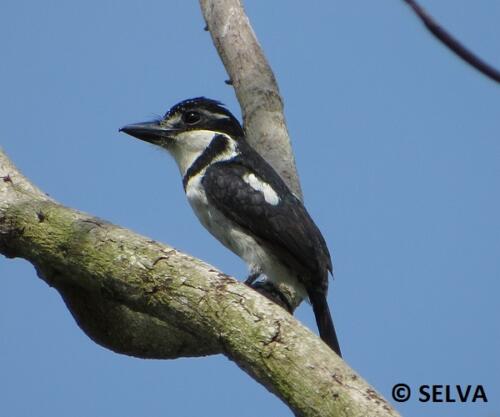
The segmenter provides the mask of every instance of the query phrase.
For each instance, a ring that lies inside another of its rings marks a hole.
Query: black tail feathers
[[[341,351],[335,329],[328,305],[326,295],[318,291],[309,291],[308,293],[310,301],[312,305],[321,339],[335,352],[341,357],[342,357]]]

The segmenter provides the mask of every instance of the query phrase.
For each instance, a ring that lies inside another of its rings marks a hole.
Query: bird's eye
[[[200,113],[194,111],[190,111],[183,114],[182,118],[185,123],[189,125],[193,125],[197,123],[201,120],[201,116]]]

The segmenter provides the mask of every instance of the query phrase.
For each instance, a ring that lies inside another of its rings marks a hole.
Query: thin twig
[[[500,83],[500,71],[491,66],[484,61],[469,50],[443,28],[414,0],[404,0],[415,12],[430,32],[450,49],[465,61],[491,79],[499,83]]]

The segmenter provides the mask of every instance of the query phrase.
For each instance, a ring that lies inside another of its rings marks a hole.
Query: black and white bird
[[[290,190],[278,174],[246,141],[244,131],[238,121],[220,102],[202,97],[181,101],[169,110],[161,120],[128,125],[119,130],[137,138],[164,148],[174,157],[181,174],[186,195],[193,210],[204,227],[224,245],[247,263],[252,275],[264,274],[272,283],[285,282],[293,286],[303,299],[308,297],[312,305],[321,338],[340,356],[341,352],[327,302],[328,275],[332,270],[332,263],[325,240],[302,203]]]

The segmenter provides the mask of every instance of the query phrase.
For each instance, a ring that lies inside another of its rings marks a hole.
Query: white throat
[[[193,130],[180,133],[175,137],[175,141],[168,149],[174,158],[177,164],[183,178],[187,171],[196,160],[205,150],[210,144],[216,135],[225,135],[229,140],[230,146],[228,151],[221,155],[218,155],[213,159],[219,161],[229,159],[236,155],[236,143],[229,137],[223,133],[209,130]]]

